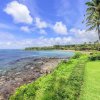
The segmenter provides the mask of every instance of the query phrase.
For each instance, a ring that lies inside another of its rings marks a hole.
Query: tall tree
[[[92,0],[88,2],[86,2],[87,8],[86,13],[85,17],[86,15],[86,27],[87,25],[89,32],[90,30],[94,30],[94,29],[98,32],[99,42],[100,40],[100,0]]]

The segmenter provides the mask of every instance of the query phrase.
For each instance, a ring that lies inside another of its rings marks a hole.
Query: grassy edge
[[[100,88],[99,86],[100,80],[100,73],[99,75],[100,71],[99,65],[96,66],[96,64],[100,63],[100,61],[98,60],[95,61],[88,61],[86,67],[84,78],[84,85],[82,85],[80,96],[79,100],[100,100],[100,94],[99,96],[100,90],[99,88]],[[88,65],[92,63],[94,65]],[[99,69],[96,69],[97,66]]]

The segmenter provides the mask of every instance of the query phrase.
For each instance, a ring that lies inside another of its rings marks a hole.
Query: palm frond
[[[86,30],[89,31],[96,29],[96,25],[94,25],[90,27]]]
[[[93,2],[86,2],[86,5],[89,6],[94,6]]]
[[[85,15],[86,27],[88,28],[87,31],[90,31],[95,29],[96,31],[98,29],[98,25],[100,28],[100,0],[91,0],[91,1],[86,3],[87,7],[86,14]]]

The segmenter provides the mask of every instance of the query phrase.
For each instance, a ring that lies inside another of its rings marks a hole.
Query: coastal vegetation
[[[25,50],[70,50],[83,51],[92,51],[90,50],[100,51],[100,45],[99,41],[95,41],[94,43],[91,42],[87,43],[85,42],[84,44],[80,44],[66,45],[57,45],[45,47],[33,47],[25,48]]]
[[[17,89],[15,93],[10,97],[10,100],[46,100],[78,100],[76,99],[83,100],[91,100],[91,96],[90,94],[92,90],[94,88],[96,93],[94,99],[95,100],[100,97],[99,94],[99,84],[97,88],[97,85],[99,81],[100,81],[98,77],[100,76],[100,69],[99,67],[100,63],[99,59],[100,57],[100,53],[84,54],[76,53],[68,62],[64,61],[61,62],[55,70],[51,73],[47,75],[45,75],[41,77],[34,82],[31,83],[27,85],[24,85]],[[96,57],[95,61],[91,61],[92,57],[94,58],[95,55]],[[92,87],[90,84],[93,83],[93,88]],[[93,73],[97,73],[97,76],[95,75]],[[90,86],[88,87],[89,84]],[[92,77],[93,75],[93,79]],[[88,99],[89,97],[90,99]],[[89,92],[88,90],[89,89]],[[93,97],[93,94],[92,95]],[[85,96],[87,97],[84,97]]]
[[[85,18],[87,27],[89,31],[94,30],[96,30],[98,34],[99,40],[100,42],[100,0],[92,0],[88,2],[86,2],[87,8],[85,17],[87,18]]]

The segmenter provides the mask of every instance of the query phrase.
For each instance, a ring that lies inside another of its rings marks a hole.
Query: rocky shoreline
[[[16,67],[12,67],[11,69],[0,75],[0,100],[8,100],[9,96],[14,92],[16,88],[24,84],[26,84],[30,83],[38,78],[43,75],[46,74],[50,73],[58,64],[60,61],[66,59],[64,58],[65,59],[61,58],[34,58],[30,57],[32,58],[25,58],[17,60],[14,62],[10,62],[10,66],[11,65]]]

